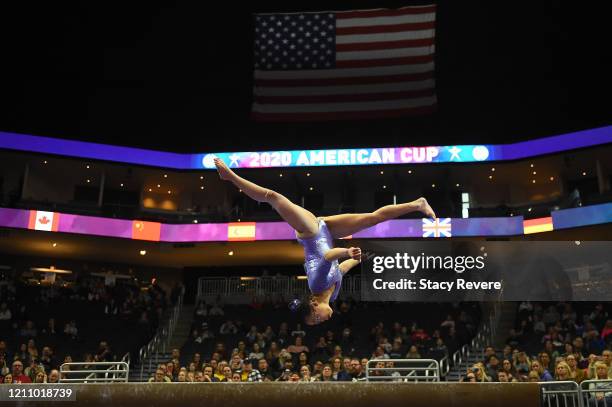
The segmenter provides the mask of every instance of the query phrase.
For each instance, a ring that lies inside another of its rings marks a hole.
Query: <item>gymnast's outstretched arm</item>
[[[350,257],[353,259],[360,259],[361,253],[361,248],[351,247],[349,248],[334,248],[329,250],[324,254],[325,260],[332,262],[331,261],[346,257]]]

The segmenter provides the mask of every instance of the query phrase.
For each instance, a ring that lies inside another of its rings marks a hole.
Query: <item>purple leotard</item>
[[[326,252],[333,248],[333,238],[326,224],[323,219],[319,218],[319,230],[315,236],[306,239],[302,239],[296,236],[299,243],[304,246],[305,256],[305,261],[304,266],[308,280],[308,284],[310,289],[313,294],[318,294],[328,289],[335,284],[335,289],[330,298],[330,302],[335,301],[340,291],[342,280],[342,274],[338,266],[338,260],[330,262],[325,260],[324,256]]]

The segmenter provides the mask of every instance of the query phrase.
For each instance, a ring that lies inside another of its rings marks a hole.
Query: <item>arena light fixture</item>
[[[139,254],[142,256],[146,255],[147,251],[146,253],[146,250],[141,250],[140,249]]]
[[[228,254],[229,256],[233,256],[234,255],[234,251],[229,251]]]
[[[63,274],[72,274],[72,270],[68,270],[58,269],[53,266],[51,266],[47,268],[43,267],[31,267],[30,270],[36,272],[48,273]]]
[[[203,190],[204,188],[204,186],[200,186],[200,189]]]
[[[585,176],[588,174],[585,172],[583,172],[582,175]]]
[[[200,176],[200,180],[203,180],[204,178],[204,176]]]
[[[52,245],[52,247],[57,247],[57,243],[55,242],[53,242]]]
[[[169,176],[166,174],[164,174],[163,177],[166,178]]]

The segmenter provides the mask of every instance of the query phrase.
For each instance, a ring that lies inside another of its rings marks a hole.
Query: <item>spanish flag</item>
[[[157,222],[152,222],[136,220],[133,220],[132,225],[132,239],[143,240],[155,241],[159,241],[160,239],[161,224]]]
[[[45,211],[30,210],[30,212],[28,228],[34,230],[51,231],[55,232],[58,231],[60,213],[57,213]]]
[[[228,241],[252,241],[256,240],[256,222],[236,222],[232,223],[228,223]]]
[[[524,234],[529,234],[545,232],[552,231],[553,227],[552,217],[547,217],[543,218],[539,218],[527,220],[524,220],[523,225],[524,223]]]

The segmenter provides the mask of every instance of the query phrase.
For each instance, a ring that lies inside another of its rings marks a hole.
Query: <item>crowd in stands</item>
[[[486,347],[484,354],[484,360],[468,369],[462,380],[469,382],[537,382],[570,381],[580,383],[586,380],[612,380],[612,318],[609,313],[610,303],[540,303],[523,302],[518,305],[516,325],[510,332],[504,348],[498,352],[492,347]],[[598,392],[596,397],[605,398],[608,405],[612,405],[612,383],[591,383],[591,386],[599,386],[607,391]]]
[[[395,359],[411,359],[430,358],[440,360],[468,342],[475,333],[480,319],[480,307],[476,304],[374,303],[357,303],[350,300],[340,301],[332,319],[326,323],[315,326],[306,326],[287,310],[287,304],[283,299],[255,300],[248,306],[223,306],[218,298],[214,304],[199,303],[196,309],[191,339],[180,349],[173,349],[171,359],[159,366],[149,382],[203,382],[278,381],[300,382],[309,381],[364,381],[366,367],[370,359],[387,359],[385,367],[392,367]]]
[[[139,348],[150,340],[169,301],[163,289],[155,284],[144,288],[133,283],[125,282],[107,285],[102,278],[85,277],[75,284],[46,286],[26,281],[4,284],[0,293],[0,383],[28,383],[57,382],[60,378],[60,364],[71,362],[109,362],[120,360],[126,353],[137,354]],[[86,364],[82,369],[94,368]]]

